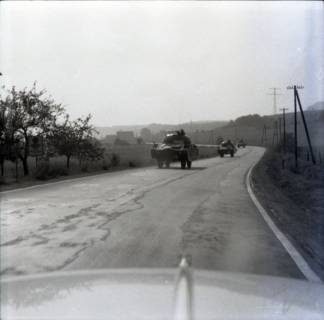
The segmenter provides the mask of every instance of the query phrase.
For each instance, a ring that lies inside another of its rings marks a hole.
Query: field
[[[78,176],[94,173],[98,173],[110,170],[120,170],[125,168],[146,166],[155,164],[155,162],[151,157],[150,151],[152,147],[151,143],[139,145],[116,146],[110,147],[106,146],[105,151],[104,159],[93,161],[84,161],[80,164],[77,158],[71,158],[70,163],[70,168],[66,168],[66,157],[62,156],[55,156],[46,161],[32,157],[29,158],[29,164],[30,174],[24,177],[22,165],[20,161],[17,164],[9,161],[5,161],[5,172],[4,176],[0,178],[0,186],[3,190],[12,185],[32,184],[35,180],[42,181],[61,177]],[[219,155],[216,146],[199,146],[200,156],[202,159]]]

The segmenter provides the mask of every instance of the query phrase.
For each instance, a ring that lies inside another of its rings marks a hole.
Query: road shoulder
[[[280,188],[275,182],[269,173],[269,161],[271,161],[268,151],[257,165],[253,169],[251,175],[251,186],[255,195],[274,223],[298,251],[306,261],[310,267],[319,277],[323,282],[324,278],[324,258],[323,249],[324,236],[323,223],[318,224],[315,220],[316,214],[312,213],[312,208],[308,208],[302,207],[296,203],[292,197],[288,194],[284,188]],[[282,173],[278,170],[277,175]]]

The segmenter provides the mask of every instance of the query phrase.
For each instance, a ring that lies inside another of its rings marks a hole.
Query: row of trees
[[[80,162],[86,159],[99,159],[103,157],[104,150],[93,136],[95,130],[90,122],[91,118],[90,114],[84,118],[79,118],[75,120],[71,120],[65,109],[61,104],[57,104],[52,97],[46,95],[46,90],[37,90],[35,83],[31,89],[18,90],[14,87],[10,90],[6,91],[6,97],[0,97],[0,160],[1,174],[4,175],[4,160],[16,161],[21,160],[25,176],[29,174],[28,159],[31,154],[31,139],[37,137],[42,143],[42,156],[45,160],[54,155],[65,155],[67,168],[69,168],[71,156],[76,156]]]

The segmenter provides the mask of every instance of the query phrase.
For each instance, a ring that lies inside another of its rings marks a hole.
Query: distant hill
[[[142,128],[148,128],[153,134],[157,133],[161,131],[169,131],[181,129],[181,128],[188,132],[200,131],[204,130],[206,131],[221,127],[227,124],[229,121],[194,121],[187,123],[182,123],[177,125],[171,124],[162,124],[154,123],[146,125],[126,125],[106,127],[96,127],[96,130],[99,132],[98,137],[103,138],[108,135],[116,134],[117,131],[133,131],[136,136],[139,136]]]
[[[268,116],[250,115],[240,117],[233,121],[230,121],[226,126],[213,130],[213,136],[215,137],[219,136],[236,141],[241,138],[247,141],[248,144],[257,145],[261,145],[262,140],[267,145],[272,145],[279,137],[281,128],[281,135],[283,131],[283,123],[281,114]],[[304,113],[312,143],[315,148],[324,148],[324,110],[313,110],[308,107]],[[307,142],[301,114],[298,112],[297,118],[298,128],[298,144],[301,146],[306,146]],[[286,130],[288,134],[294,134],[294,113],[289,111],[286,115]],[[200,140],[199,143],[203,143]]]
[[[324,101],[320,101],[318,102],[317,102],[307,108],[307,110],[311,111],[324,110]]]
[[[281,123],[281,134],[283,130],[282,114],[280,113],[275,115],[261,116],[257,114],[241,116],[234,120],[228,121],[195,121],[188,123],[183,123],[178,125],[168,124],[159,124],[155,123],[147,125],[129,125],[123,126],[101,127],[96,128],[99,132],[98,138],[103,138],[107,135],[114,135],[118,131],[133,131],[136,137],[140,135],[141,129],[148,128],[152,134],[150,139],[144,139],[147,141],[162,142],[164,134],[159,132],[184,129],[191,138],[194,143],[203,144],[215,144],[219,137],[236,141],[243,138],[248,144],[255,145],[261,145],[261,142],[269,146],[276,142],[279,137],[280,131],[279,127]],[[324,109],[322,109],[323,102],[318,102],[305,109],[305,116],[312,141],[315,148],[324,148]],[[298,144],[302,146],[307,146],[307,141],[300,113],[298,113]],[[286,132],[293,135],[294,129],[294,116],[293,112],[286,113]],[[263,131],[266,126],[266,132]]]

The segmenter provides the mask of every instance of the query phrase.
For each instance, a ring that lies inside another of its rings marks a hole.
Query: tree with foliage
[[[7,157],[8,159],[9,152],[8,145],[9,139],[8,120],[8,110],[7,105],[4,101],[0,100],[0,158],[1,176],[5,175],[4,174],[4,162]]]
[[[263,126],[263,120],[261,116],[257,114],[252,114],[244,116],[238,117],[235,121],[235,125],[240,126],[247,126],[254,127],[258,128]]]
[[[100,160],[104,158],[104,153],[105,149],[103,148],[102,148],[101,144],[97,139],[93,138],[85,138],[87,139],[83,139],[79,146],[77,154],[77,156],[79,160],[80,168],[83,160],[88,160],[92,161],[96,160]]]
[[[78,118],[77,120],[71,121],[67,114],[62,124],[56,125],[53,131],[52,137],[51,141],[58,153],[58,154],[66,156],[66,165],[69,170],[70,167],[70,160],[72,156],[78,157],[80,162],[84,159],[97,159],[101,158],[103,154],[103,150],[100,146],[98,142],[93,138],[93,134],[95,131],[94,127],[90,124],[91,116],[90,114],[84,118]]]
[[[57,124],[52,132],[50,140],[51,145],[54,147],[58,154],[66,156],[66,165],[68,169],[70,166],[70,159],[75,152],[76,144],[76,136],[74,130],[73,125],[69,119],[67,114],[65,120],[62,124]]]
[[[33,88],[29,89],[17,90],[14,86],[8,93],[8,95],[5,100],[1,100],[1,137],[6,137],[7,145],[9,142],[10,148],[15,144],[15,149],[18,154],[17,155],[22,162],[25,176],[29,174],[28,160],[29,154],[29,137],[35,134],[41,135],[45,138],[49,135],[54,126],[57,119],[64,112],[64,108],[60,104],[56,104],[52,98],[45,96],[46,91],[44,90],[38,91],[34,82]]]

